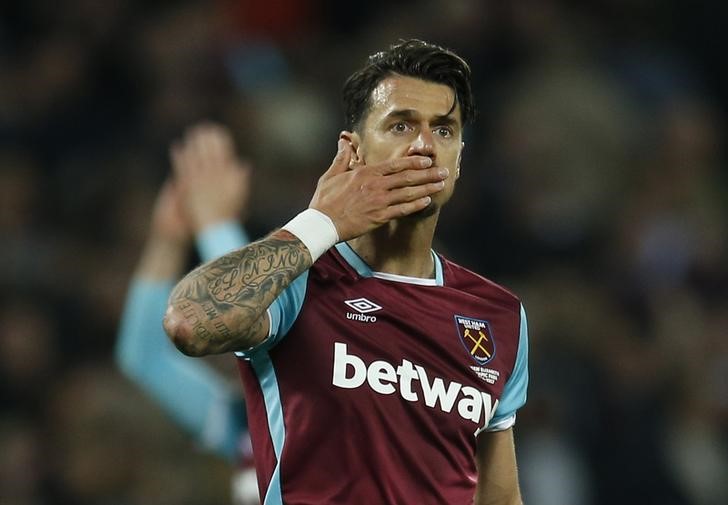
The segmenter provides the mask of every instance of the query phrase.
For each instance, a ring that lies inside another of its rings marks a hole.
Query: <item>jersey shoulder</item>
[[[499,284],[489,279],[438,254],[442,263],[444,282],[445,286],[465,292],[478,297],[497,301],[512,308],[515,311],[520,311],[520,299],[513,292]]]

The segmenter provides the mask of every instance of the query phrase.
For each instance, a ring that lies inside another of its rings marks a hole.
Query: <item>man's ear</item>
[[[359,152],[360,142],[360,137],[358,133],[344,130],[340,133],[339,138],[345,140],[351,145],[352,149],[352,155],[350,165],[356,165],[362,163],[362,160]]]
[[[460,168],[462,156],[462,152],[465,146],[465,142],[461,142],[461,149],[458,155],[456,163],[456,173],[455,175],[456,179],[459,178],[460,174]]]

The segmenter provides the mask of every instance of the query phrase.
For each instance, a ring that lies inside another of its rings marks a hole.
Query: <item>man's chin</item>
[[[423,209],[407,216],[407,219],[416,220],[421,220],[429,218],[435,215],[439,212],[439,206],[433,199],[430,204]]]

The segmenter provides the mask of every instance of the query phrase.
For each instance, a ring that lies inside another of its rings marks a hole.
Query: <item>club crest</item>
[[[481,366],[492,360],[495,355],[496,350],[495,341],[488,322],[486,321],[458,315],[455,315],[454,318],[458,333],[461,341],[469,355]]]

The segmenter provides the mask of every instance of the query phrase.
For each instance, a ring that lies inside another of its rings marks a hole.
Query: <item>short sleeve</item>
[[[267,312],[269,319],[269,333],[265,340],[259,344],[249,349],[235,353],[238,357],[249,358],[262,351],[267,351],[277,344],[288,332],[295,322],[302,308],[305,297],[308,278],[308,270],[306,270],[293,281],[273,302],[268,308]]]
[[[485,431],[499,431],[507,429],[515,424],[516,411],[526,403],[529,376],[528,371],[528,331],[526,313],[522,304],[520,310],[520,320],[519,343],[514,369],[505,386],[495,413]]]

